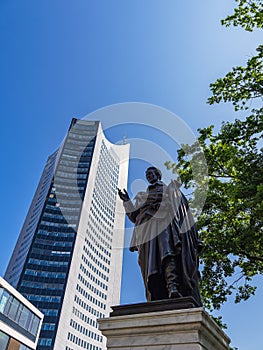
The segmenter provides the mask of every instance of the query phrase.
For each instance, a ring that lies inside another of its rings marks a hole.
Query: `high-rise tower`
[[[105,341],[98,329],[96,319],[109,313],[111,305],[119,304],[121,278],[122,250],[124,235],[124,214],[121,201],[117,197],[117,187],[123,188],[127,186],[129,145],[113,145],[104,137],[100,122],[73,119],[66,137],[60,149],[49,157],[24,223],[5,275],[6,280],[15,287],[45,315],[38,344],[37,350],[72,350],[78,349],[101,350],[106,348]]]

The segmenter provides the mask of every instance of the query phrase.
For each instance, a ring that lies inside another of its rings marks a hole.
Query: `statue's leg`
[[[177,298],[182,297],[181,293],[178,291],[179,283],[179,278],[177,269],[176,265],[176,261],[174,256],[169,256],[165,258],[164,263],[164,273],[168,292],[169,298]]]

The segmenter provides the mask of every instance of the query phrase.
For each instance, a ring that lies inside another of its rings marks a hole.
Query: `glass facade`
[[[2,326],[0,332],[0,350],[32,350],[32,348],[22,343],[23,342],[34,345],[37,341],[40,326],[41,318],[38,313],[35,313],[32,309],[32,305],[26,303],[21,300],[22,298],[17,294],[12,294],[12,289],[10,285],[0,277],[0,322]]]
[[[32,348],[30,348],[13,338],[1,331],[0,332],[0,349],[3,350],[32,350]]]
[[[32,340],[35,341],[37,334],[40,322],[40,318],[32,312],[22,303],[6,290],[2,287],[0,287],[0,320],[8,324],[13,328],[21,333],[25,334],[27,336]]]
[[[105,137],[99,122],[73,119],[66,137],[58,151],[48,159],[38,187],[6,273],[7,282],[11,281],[18,291],[44,314],[44,318],[36,350],[74,350],[78,349],[99,350],[106,350],[106,340],[98,329],[97,318],[102,318],[110,312],[110,306],[119,303],[122,261],[122,249],[113,249],[115,243],[120,243],[124,235],[124,212],[122,203],[117,201],[117,187],[123,188],[127,185],[129,145],[113,145]],[[10,316],[16,312],[10,309]]]
[[[58,153],[57,151],[49,157],[46,164],[37,189],[32,202],[27,216],[24,224],[21,231],[20,236],[13,254],[5,274],[5,278],[12,286],[16,288],[29,250],[31,243],[35,233],[36,229],[50,186],[54,173],[55,166]]]
[[[44,207],[34,235],[18,285],[18,290],[40,310],[45,314],[43,324],[38,343],[37,350],[52,350],[55,338],[69,270],[73,252],[77,229],[83,201],[97,133],[98,122],[82,123],[77,123],[77,120],[73,119],[57,163],[56,170],[49,189]]]

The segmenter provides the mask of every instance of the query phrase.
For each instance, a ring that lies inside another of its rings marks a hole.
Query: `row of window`
[[[26,269],[25,274],[26,275],[41,277],[54,278],[61,278],[65,279],[66,275],[66,273],[58,272],[52,272],[36,270]]]
[[[15,265],[12,269],[12,271],[14,271],[18,269],[18,268],[22,268],[23,264],[24,266],[24,261],[25,260],[21,261]],[[14,272],[11,276],[10,274],[10,277],[14,276],[17,272],[18,271]],[[18,260],[20,259],[16,259],[16,263]]]
[[[88,223],[88,225],[89,229],[86,230],[87,236],[90,238],[94,238],[94,236],[108,249],[111,249],[112,247],[102,236],[101,234],[98,234],[98,233],[90,223]],[[107,235],[103,235],[106,236],[110,239],[110,242],[112,242],[112,238]]]
[[[56,189],[62,190],[77,191],[84,191],[85,187],[83,186],[79,187],[81,186],[72,187],[74,186],[68,186],[63,183],[63,182],[61,183],[57,181],[54,184]]]
[[[31,214],[30,221],[28,223],[28,228],[31,224],[35,224],[38,219],[40,210],[39,211],[40,207],[35,213],[34,211],[32,216]]]
[[[64,207],[69,208],[76,207],[80,208],[82,203],[82,199],[80,197],[79,200],[64,199],[60,197],[58,201],[56,198],[49,198],[47,203],[49,204],[47,205],[53,205],[53,207],[60,207],[58,208]]]
[[[103,222],[107,224],[109,227],[113,228],[113,226],[111,222],[110,222],[99,212],[97,211],[96,213],[96,208],[94,211],[94,207],[93,209],[92,205],[90,209],[93,215],[98,222],[100,224],[104,223]]]
[[[87,148],[92,148],[93,146],[94,135],[87,136],[86,139],[75,138],[74,136],[76,135],[72,134],[69,134],[68,136],[66,145],[78,146],[82,146],[85,150]]]
[[[69,132],[74,134],[79,132],[83,135],[94,135],[94,137],[97,133],[98,123],[97,121],[77,120],[76,119],[76,123],[72,126],[71,131]]]
[[[72,154],[68,152],[67,153],[63,153],[63,154],[61,158],[62,159],[66,159],[74,161],[77,161],[79,158],[80,157],[76,154],[74,153],[76,152],[72,152]]]
[[[88,260],[86,264],[87,264],[87,265],[91,270],[105,281],[108,282],[108,276],[107,276],[98,269]],[[83,245],[83,249],[88,256],[89,252],[88,249],[84,246]]]
[[[54,157],[52,156],[48,162],[43,173],[44,177],[45,176],[43,181],[41,185],[41,189],[39,193],[38,192],[38,197],[36,202],[34,205],[33,214],[31,217],[26,229],[27,235],[33,236],[41,211],[49,186],[51,180],[51,176],[53,176],[54,168],[56,157],[56,153]],[[19,255],[20,257],[24,259],[24,258],[27,253],[29,246],[30,243],[31,245],[31,237],[29,243],[22,251],[20,248]],[[25,243],[24,243],[20,246],[22,247]],[[46,171],[47,167],[48,169],[46,173]],[[43,178],[42,176],[41,181]]]
[[[96,298],[92,296],[88,293],[83,290],[78,284],[76,287],[76,290],[87,299],[93,303],[95,305],[100,307],[100,308],[105,310],[106,309],[106,305],[101,302],[101,301],[96,299]],[[75,296],[75,301],[84,308],[86,309],[86,307],[82,305],[87,305],[86,302],[85,302],[77,296]],[[79,303],[79,300],[81,300],[81,303]]]
[[[56,327],[55,323],[43,323],[41,329],[44,330],[48,330],[52,331],[55,330],[55,325]]]
[[[97,200],[101,202],[101,204],[110,208],[113,210],[114,210],[115,205],[116,201],[116,197],[117,189],[115,194],[113,191],[109,191],[109,190],[106,186],[104,189],[104,185],[102,188],[101,185],[97,182],[95,182],[94,190],[93,193],[93,197],[97,198]]]
[[[46,205],[46,210],[49,210],[46,212],[53,213],[60,213],[62,212],[63,214],[69,212],[71,214],[75,211],[79,212],[79,208],[75,207],[65,207],[59,206],[59,207],[51,205]]]
[[[43,346],[51,346],[52,342],[52,338],[39,338],[38,345]]]
[[[91,344],[84,340],[76,336],[69,332],[68,335],[68,340],[85,349],[92,350],[102,350],[101,348],[92,344]]]
[[[94,227],[95,228],[100,232],[107,238],[106,234],[105,232],[109,233],[112,237],[113,233],[113,230],[106,225],[102,222],[101,224],[98,223],[93,216],[89,214],[89,217],[88,226],[90,221],[91,221]]]
[[[73,181],[70,179],[55,177],[54,181],[56,186],[59,184],[68,185],[68,186],[72,186],[73,189],[75,187],[80,188],[85,187],[86,181],[87,180],[78,180],[76,184],[76,181]]]
[[[74,119],[74,123],[70,130],[70,134],[72,132],[77,132],[77,130],[80,130],[83,135],[85,131],[85,135],[89,135],[89,133],[94,132],[95,136],[98,126],[98,122],[96,121],[92,121],[84,120],[86,119],[80,120]]]
[[[91,153],[90,151],[86,152],[82,152],[82,154],[80,151],[72,150],[66,149],[68,150],[65,150],[62,157],[63,157],[62,159],[78,162],[78,164],[81,164],[90,165],[91,158],[90,153]],[[81,155],[79,154],[81,153]]]
[[[37,234],[42,235],[54,237],[73,238],[75,235],[76,234],[72,232],[67,233],[61,232],[52,232],[45,230],[39,229],[37,233]]]
[[[86,146],[85,148],[92,148],[94,144],[95,135],[93,132],[85,133],[83,136],[83,129],[81,132],[79,129],[79,133],[69,133],[67,139],[66,146],[70,145],[74,145],[73,146],[77,144],[79,145]],[[77,136],[81,136],[80,133],[82,133],[83,137],[85,134],[85,139],[83,138],[75,137]]]
[[[100,154],[100,160],[98,166],[102,169],[99,169],[99,173],[104,176],[101,177],[110,177],[111,181],[116,184],[118,183],[119,165],[119,158],[116,156],[118,159],[118,161],[115,161],[115,159],[113,159],[112,155],[108,150],[103,141],[102,144]]]
[[[89,171],[89,167],[90,168],[87,163],[82,163],[82,165],[81,167],[76,164],[75,163],[75,167],[73,164],[67,164],[67,165],[60,163],[59,170],[59,171],[64,172],[68,174],[74,174],[72,173],[79,174],[85,174],[87,175]],[[83,166],[84,165],[86,166]]]
[[[40,322],[40,318],[31,311],[22,303],[6,290],[0,286],[0,313],[4,314],[8,318],[13,321],[33,335],[36,336]]]
[[[63,247],[59,250],[50,250],[56,248],[52,246],[49,246],[50,251],[45,249],[48,248],[44,245],[42,245],[38,244],[36,248],[36,246],[33,246],[32,252],[32,256],[37,257],[42,257],[46,258],[46,256],[58,256],[66,258],[70,257],[71,251],[65,251],[66,248],[64,247],[63,249]],[[58,246],[57,249],[59,248]]]
[[[77,173],[68,173],[60,171],[57,171],[57,176],[59,176],[63,178],[69,178],[73,180],[81,179],[85,179],[87,178],[87,174],[82,174],[75,172]]]
[[[60,214],[60,215],[57,216],[57,214],[51,214],[45,211],[41,219],[41,221],[52,223],[64,224],[68,224],[68,222],[64,217],[64,216]],[[73,223],[76,223],[76,219],[75,222]]]
[[[72,168],[77,168],[79,170],[83,168],[85,168],[87,173],[89,170],[89,168],[90,162],[79,162],[77,158],[77,157],[74,159],[66,159],[62,157],[61,161],[60,159],[60,163],[63,167],[64,166]],[[91,151],[90,154],[91,156]]]
[[[100,293],[104,294],[103,295],[105,294],[101,292],[95,287],[93,283],[91,283],[87,282],[86,284],[85,282],[85,286],[93,292],[98,295],[100,295]],[[84,274],[88,275],[88,270],[86,270],[84,266],[81,263],[80,266],[80,270],[84,272]],[[100,283],[100,287],[106,290],[107,291],[108,289],[107,285],[103,284],[105,283]],[[106,300],[106,296],[104,299]]]
[[[90,237],[95,235],[99,241],[101,241],[102,244],[110,250],[111,250],[112,246],[107,242],[108,240],[111,244],[112,242],[112,237],[107,234],[100,226],[95,223],[94,223],[95,221],[90,214],[89,217],[91,220],[88,222],[88,227],[90,228],[86,230],[86,232],[88,235]],[[95,234],[91,235],[91,233],[88,231],[91,231]],[[103,239],[102,236],[106,238],[107,240]],[[91,225],[90,221],[93,223],[93,225]],[[99,231],[100,233],[97,232]]]
[[[87,250],[88,251],[85,251],[86,253],[96,265],[103,269],[106,273],[109,273],[109,268],[103,264],[95,257],[94,256],[91,252]],[[102,260],[108,265],[110,265],[110,260],[105,257],[104,256]],[[96,241],[93,236],[89,233],[88,232],[88,236],[92,241]]]
[[[27,234],[28,232],[32,233],[32,229],[34,229],[36,225],[37,221],[36,223],[35,221],[29,225],[27,225],[26,232]]]
[[[84,145],[76,145],[75,143],[67,142],[66,146],[65,144],[64,152],[68,153],[72,154],[74,151],[74,153],[79,155],[81,153],[85,151],[90,150],[92,149],[92,145],[84,147],[82,146]],[[71,150],[71,153],[70,152]]]
[[[90,138],[90,141],[91,142],[87,142],[87,140],[84,142],[80,140],[81,141],[72,140],[74,139],[69,139],[69,135],[68,137],[65,146],[64,150],[68,150],[69,149],[74,150],[78,150],[80,151],[86,149],[92,149],[93,145],[93,141],[92,143],[91,140],[94,138]]]
[[[93,313],[91,310],[93,309],[96,313],[98,311],[96,310],[88,304],[81,299],[81,298],[76,295],[75,294],[74,301],[85,310],[90,312]],[[106,310],[104,309],[106,309],[106,304],[105,306],[104,304],[102,309]]]
[[[26,233],[23,237],[23,239],[27,239],[26,238],[33,235],[34,231],[30,231]]]
[[[64,284],[60,283],[44,283],[33,281],[34,282],[30,281],[23,280],[21,284],[22,287],[32,288],[36,289],[49,290],[63,290],[64,286]]]
[[[99,342],[102,342],[103,340],[102,336],[90,330],[79,324],[75,321],[72,318],[70,321],[70,326],[74,329],[86,336]]]
[[[4,333],[5,332],[0,331],[0,349],[3,350],[32,350],[32,349],[23,344],[22,344],[13,338]]]
[[[113,156],[109,151],[106,146],[105,142],[102,139],[101,152],[102,155],[104,159],[105,157],[106,164],[111,165],[112,169],[114,170],[116,174],[119,172],[119,167],[118,163],[114,158]],[[118,161],[120,161],[119,160],[118,156],[117,156],[114,151],[114,154]]]
[[[78,318],[86,323],[88,323],[92,325],[90,320],[92,319],[88,317],[88,316],[79,310],[75,307],[73,307],[73,311],[72,309],[73,314],[77,316]],[[105,314],[98,311],[94,309],[90,310],[92,311],[91,313],[95,316],[99,318],[104,318],[105,316]]]
[[[39,308],[39,309],[44,315],[49,316],[57,316],[58,314],[58,310],[56,309],[51,309]]]
[[[103,303],[102,303],[95,298],[91,295],[78,284],[77,283],[76,290],[87,299],[94,303],[96,305],[103,308]],[[98,296],[105,300],[107,299],[107,296],[103,293],[97,290],[98,293],[96,293]]]
[[[93,206],[95,211],[100,215],[102,219],[107,222],[107,220],[110,220],[113,224],[114,222],[115,215],[114,212],[108,209],[108,210],[110,213],[107,212],[102,205],[97,205],[93,199],[92,202],[92,206]]]
[[[69,251],[51,251],[51,255],[56,256],[68,256],[72,253]]]
[[[110,191],[109,188],[105,182],[103,174],[99,174],[99,167],[96,176],[94,190],[94,194],[101,203],[110,208],[113,209],[115,205],[117,192],[117,186],[115,186]]]
[[[69,159],[73,159],[78,161],[78,163],[83,163],[87,165],[89,165],[90,164],[92,151],[91,148],[82,149],[78,149],[78,150],[67,147],[66,147],[63,154],[63,157]]]
[[[98,209],[102,211],[103,211],[104,214],[111,217],[113,220],[114,222],[115,214],[115,209],[116,203],[112,203],[112,206],[106,206],[104,202],[100,200],[99,199],[95,194],[94,192],[93,194],[93,198],[92,202],[95,201],[95,206],[100,208]]]
[[[32,295],[29,295],[28,293],[27,298],[28,300],[33,301],[48,302],[59,303],[61,301],[61,297],[57,296],[35,295],[36,294]]]
[[[112,237],[99,226],[97,225],[91,224],[91,221],[93,224],[94,218],[93,220],[89,220],[87,225],[88,227],[103,244],[109,248],[109,246],[110,246],[108,242],[112,243]],[[106,239],[105,241],[103,238],[104,236]],[[91,218],[90,214],[89,217],[90,218]],[[86,232],[88,233],[88,229]]]
[[[94,276],[95,275],[91,273],[81,265],[81,269],[84,273],[91,281],[95,283],[99,286],[106,290],[108,289],[107,285],[99,280],[98,278]],[[82,261],[88,266],[89,261],[83,254],[82,257]],[[86,285],[86,283],[82,282],[82,283]]]
[[[84,314],[79,311],[74,307],[73,308],[73,314],[77,316],[83,321],[86,323],[84,324],[88,324],[95,328],[98,328],[98,323],[94,320],[88,316]],[[79,327],[83,327],[81,326],[79,325]],[[71,320],[72,322],[74,321],[72,320]],[[80,331],[80,329],[77,330]],[[76,321],[75,323],[77,324]],[[80,314],[82,315],[79,315]]]
[[[85,128],[85,126],[79,125],[79,126],[75,124],[73,128],[70,130],[69,137],[73,139],[77,139],[84,140],[90,139],[93,140],[93,139],[96,135],[96,128],[90,126]]]
[[[82,270],[91,281],[96,284],[100,287],[106,290],[108,289],[107,285],[102,282],[98,279],[92,274],[90,272],[83,268]],[[87,287],[88,287],[90,283],[80,274],[79,273],[78,279]],[[82,255],[82,259],[86,264],[88,260]]]
[[[47,266],[56,266],[54,267],[68,266],[69,261],[60,261],[44,260],[30,258],[28,262],[36,265]]]
[[[102,245],[98,243],[96,239],[93,236],[93,242],[100,250],[100,251],[93,246],[90,241],[86,238],[85,237],[85,241],[87,244],[96,255],[104,261],[106,262],[105,259],[108,259],[99,252],[101,251],[107,256],[110,258],[111,256],[111,252],[107,249],[105,249]]]
[[[66,221],[73,220],[78,220],[78,215],[71,216],[65,215],[61,211],[61,209],[60,208],[60,213],[55,214],[53,213],[49,213],[45,211],[44,215],[43,216],[44,219],[49,218],[54,219],[52,220],[56,219],[65,221],[66,219]]]
[[[113,183],[108,176],[104,176],[101,174],[99,174],[100,169],[98,168],[95,181],[95,187],[101,195],[102,199],[104,194],[104,197],[106,192],[107,194],[107,199],[111,199],[113,204],[115,202],[117,191],[117,184]]]
[[[59,223],[50,222],[43,220],[41,220],[41,223],[40,228],[46,229],[44,228],[48,227],[46,228],[51,227],[65,228],[69,227],[76,228],[76,224],[66,223],[67,224]]]
[[[112,165],[109,167],[105,165],[105,156],[102,152],[102,161],[98,163],[100,177],[103,178],[108,178],[108,181],[111,181],[111,183],[116,185],[118,184],[119,170],[113,166]]]
[[[104,201],[107,206],[115,203],[117,191],[117,183],[113,183],[108,176],[108,174],[103,174],[103,171],[106,171],[101,169],[107,166],[103,165],[103,166],[99,163],[98,169],[97,170],[94,189],[97,191],[96,193],[99,199],[100,198]],[[108,173],[110,169],[106,168]],[[107,196],[104,195],[107,194]]]
[[[72,241],[56,241],[46,240],[39,238],[38,237],[35,241],[35,243],[44,245],[48,249],[55,247],[72,247],[73,243]]]
[[[24,247],[20,249],[18,253],[19,253],[19,255],[17,259],[24,258],[25,253],[27,253],[30,243],[29,241]]]

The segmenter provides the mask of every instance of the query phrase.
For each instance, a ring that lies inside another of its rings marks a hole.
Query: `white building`
[[[66,137],[60,149],[49,157],[6,272],[5,278],[39,309],[45,314],[37,350],[71,350],[80,349],[99,350],[106,349],[105,339],[101,336],[96,319],[108,315],[111,305],[119,304],[124,234],[124,212],[122,204],[117,195],[117,188],[125,188],[127,184],[129,152],[129,145],[113,145],[105,137],[99,122],[73,119]]]
[[[44,315],[34,306],[1,277],[0,278],[0,350],[31,350],[36,349],[41,326]]]

